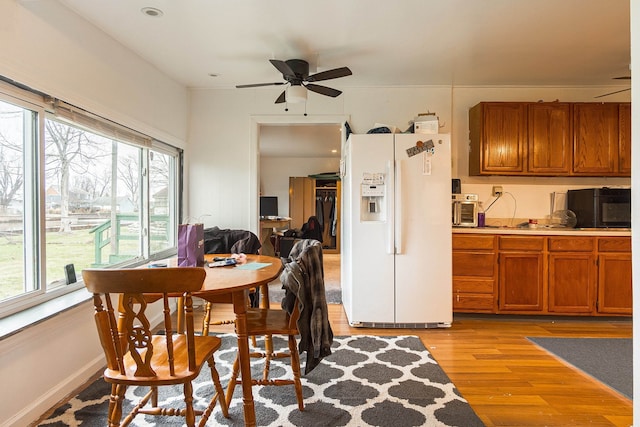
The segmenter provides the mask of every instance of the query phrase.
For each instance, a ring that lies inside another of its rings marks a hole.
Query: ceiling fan
[[[237,85],[236,88],[247,88],[265,86],[290,85],[280,95],[274,103],[295,102],[303,102],[306,98],[306,89],[327,96],[336,97],[343,93],[339,90],[324,86],[319,85],[312,83],[314,82],[338,78],[348,76],[352,74],[351,70],[347,67],[337,68],[309,75],[309,65],[307,61],[299,59],[291,59],[286,61],[271,59],[270,61],[277,70],[281,72],[285,81],[281,82]]]
[[[619,93],[631,90],[631,88],[626,88],[624,89],[608,93],[601,95],[593,97],[595,98],[599,98],[604,97],[618,93]],[[620,77],[615,77],[612,79],[619,80],[631,80],[631,76],[618,76]]]

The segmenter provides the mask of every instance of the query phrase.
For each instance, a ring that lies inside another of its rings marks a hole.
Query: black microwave
[[[631,190],[620,188],[605,188],[596,188],[573,190],[568,190],[567,195],[567,208],[575,213],[577,221],[576,227],[581,228],[631,228]]]

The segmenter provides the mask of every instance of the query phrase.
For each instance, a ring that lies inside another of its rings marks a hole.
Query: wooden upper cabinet
[[[618,174],[618,131],[619,121],[618,104],[612,103],[575,103],[573,107],[574,141],[573,175],[614,175]]]
[[[524,159],[526,135],[526,103],[499,103],[481,103],[470,109],[470,136],[469,171],[470,175],[488,174],[501,175],[520,174],[524,172]]]
[[[558,176],[612,176],[629,177],[631,169],[631,103],[497,102],[481,102],[469,110],[469,135],[470,139],[469,175]]]
[[[572,147],[571,140],[571,109],[569,103],[533,103],[528,105],[528,150],[527,172],[537,175],[562,175],[569,174],[571,170]]]
[[[619,158],[618,165],[618,172],[629,177],[631,173],[631,103],[621,103],[619,106],[619,141],[618,154]]]

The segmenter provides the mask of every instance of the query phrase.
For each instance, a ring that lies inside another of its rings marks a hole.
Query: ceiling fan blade
[[[285,96],[286,92],[287,91],[283,91],[280,95],[276,100],[275,102],[276,104],[280,103],[284,103],[286,100]]]
[[[336,97],[343,93],[339,90],[338,90],[324,86],[317,85],[313,84],[306,84],[305,86],[307,89],[320,94],[332,97]]]
[[[294,78],[296,77],[294,72],[289,66],[286,62],[279,60],[272,59],[270,60],[269,60],[276,69],[282,73],[285,78]]]
[[[338,78],[347,76],[352,75],[351,70],[347,67],[338,68],[317,73],[310,76],[305,80],[310,82],[326,80]]]
[[[601,95],[593,97],[595,98],[599,98],[604,97],[618,93],[619,93],[631,90],[631,88],[628,88],[624,89],[616,91]]]
[[[286,84],[286,82],[276,82],[272,83],[264,83],[250,84],[240,85],[236,85],[236,88],[250,88],[255,87],[270,86],[274,86]]]

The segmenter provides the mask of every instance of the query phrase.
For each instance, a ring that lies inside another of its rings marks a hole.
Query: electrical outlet
[[[495,197],[499,197],[503,194],[503,190],[502,186],[493,186],[492,193],[493,196]]]

